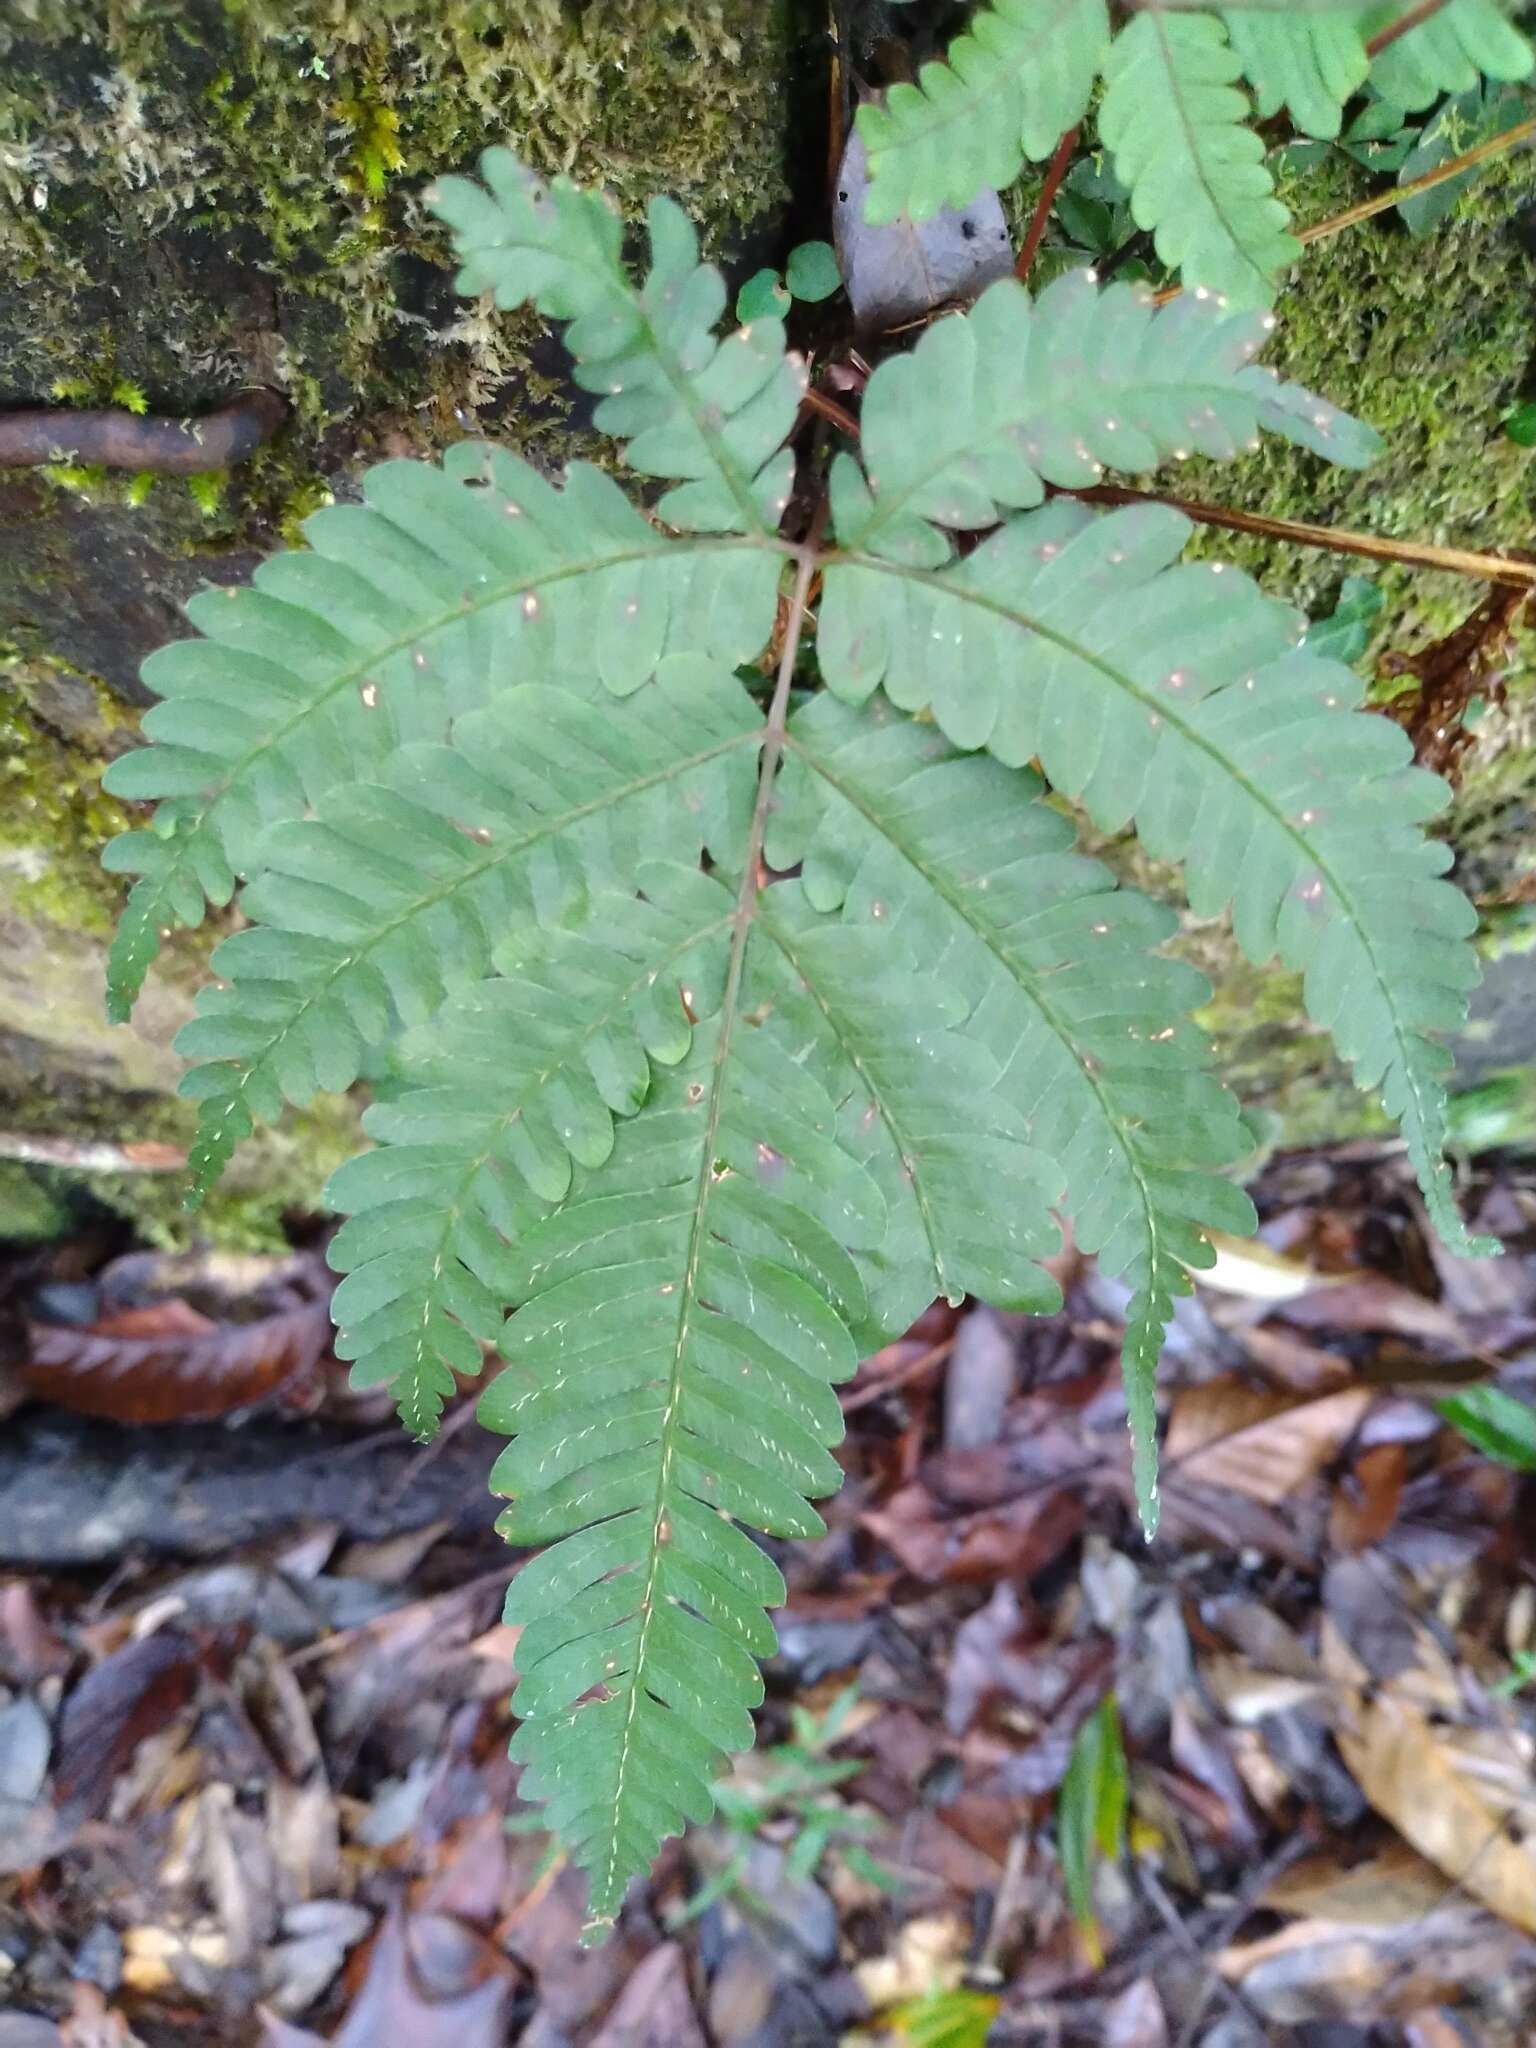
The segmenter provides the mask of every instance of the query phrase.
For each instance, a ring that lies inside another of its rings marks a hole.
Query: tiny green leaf
[[[782,319],[791,304],[791,296],[776,269],[765,267],[753,274],[739,289],[735,302],[735,311],[738,321],[745,324],[768,318]]]
[[[1116,1859],[1123,1853],[1128,1799],[1128,1770],[1115,1697],[1110,1693],[1079,1729],[1059,1794],[1057,1808],[1058,1851],[1070,1905],[1097,1967],[1103,1961],[1093,1898],[1094,1871],[1099,1858]]]
[[[1498,1462],[1523,1471],[1536,1471],[1536,1409],[1496,1386],[1479,1386],[1437,1402],[1438,1411],[1475,1447]]]
[[[786,273],[788,291],[794,298],[810,303],[817,303],[829,297],[841,288],[842,281],[835,252],[830,243],[814,239],[800,244],[790,253]]]

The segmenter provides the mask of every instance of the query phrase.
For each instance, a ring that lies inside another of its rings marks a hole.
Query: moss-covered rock
[[[202,582],[235,580],[368,461],[488,430],[537,458],[563,459],[594,444],[557,347],[535,320],[456,300],[443,235],[422,204],[425,183],[502,139],[540,166],[606,185],[631,221],[659,190],[679,195],[715,253],[754,262],[771,251],[784,202],[792,58],[810,17],[801,0],[367,0],[165,0],[115,8],[94,0],[17,0],[0,9],[0,405],[125,403],[196,414],[252,382],[281,388],[292,408],[284,433],[235,475],[184,482],[61,470],[0,475],[0,1124],[22,1131],[185,1143],[194,1109],[172,1096],[181,1065],[169,1048],[216,930],[174,939],[130,1027],[109,1028],[102,1013],[103,955],[120,886],[99,871],[100,845],[128,821],[98,787],[102,762],[133,739],[142,654],[184,630],[179,606]],[[312,1206],[328,1169],[355,1143],[355,1113],[346,1105],[293,1120],[238,1161],[205,1226],[238,1243],[269,1240],[283,1208]],[[92,1185],[162,1239],[188,1230],[173,1176],[122,1174]]]

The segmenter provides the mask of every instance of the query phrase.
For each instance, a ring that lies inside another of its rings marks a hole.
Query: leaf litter
[[[1495,1285],[1432,1248],[1398,1160],[1376,1147],[1277,1158],[1256,1187],[1269,1256],[1222,1262],[1181,1318],[1164,1386],[1166,1522],[1150,1549],[1136,1532],[1118,1372],[1119,1301],[1078,1254],[1063,1254],[1064,1311],[1043,1322],[939,1305],[845,1388],[847,1481],[817,1542],[780,1548],[789,1589],[756,1752],[728,1783],[717,1822],[670,1846],[606,1949],[581,1950],[582,1884],[525,1822],[506,1748],[518,1634],[497,1617],[518,1560],[474,1511],[449,1511],[416,1452],[357,1503],[380,1418],[339,1385],[308,1251],[282,1262],[57,1261],[76,1323],[36,1318],[12,1432],[50,1431],[63,1469],[157,1474],[167,1455],[201,1456],[213,1428],[318,1475],[285,1514],[220,1530],[216,1491],[189,1513],[150,1476],[131,1542],[48,1564],[0,1529],[0,2048],[502,2048],[699,2048],[811,2043],[1236,2048],[1271,2040],[1354,2048],[1521,2048],[1536,2017],[1536,1621],[1527,1425],[1536,1407],[1536,1190],[1508,1158],[1472,1195],[1511,1246]],[[283,1317],[306,1318],[300,1399],[272,1340]],[[90,1367],[90,1345],[155,1347],[146,1372]],[[52,1283],[33,1258],[11,1293]]]

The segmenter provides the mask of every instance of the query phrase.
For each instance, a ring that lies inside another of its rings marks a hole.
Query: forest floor
[[[1117,1349],[1124,1295],[1070,1250],[1059,1261],[1067,1307],[1047,1321],[937,1308],[845,1388],[847,1486],[827,1507],[827,1537],[782,1552],[789,1589],[755,1754],[728,1784],[724,1818],[670,1847],[605,1948],[581,1950],[582,1885],[520,1811],[507,1747],[516,1640],[498,1610],[518,1558],[494,1538],[480,1433],[453,1425],[439,1449],[410,1446],[330,1359],[318,1241],[281,1260],[147,1254],[98,1229],[0,1256],[9,1361],[0,1432],[0,2048],[502,2048],[809,2048],[846,2039],[1022,2048],[1510,2048],[1536,2040],[1536,1419],[1536,1171],[1504,1158],[1468,1177],[1466,1207],[1510,1247],[1501,1262],[1453,1262],[1428,1241],[1400,1160],[1379,1146],[1279,1156],[1257,1183],[1263,1242],[1231,1248],[1178,1316],[1166,1362],[1162,1533],[1146,1546],[1132,1512]]]

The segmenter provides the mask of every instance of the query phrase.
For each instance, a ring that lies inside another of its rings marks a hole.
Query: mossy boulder
[[[697,217],[712,253],[749,268],[780,249],[794,64],[810,18],[800,0],[477,0],[179,0],[175,6],[107,7],[98,0],[24,0],[0,10],[0,405],[125,403],[195,415],[253,383],[279,388],[291,407],[281,436],[236,474],[182,482],[59,470],[0,473],[0,1127],[184,1142],[193,1110],[173,1097],[180,1062],[169,1049],[215,930],[174,940],[130,1027],[109,1028],[102,1011],[103,955],[121,886],[99,872],[100,845],[128,821],[98,787],[102,762],[134,740],[141,656],[186,629],[179,607],[203,582],[236,580],[369,461],[487,431],[551,462],[597,446],[558,349],[535,320],[456,300],[444,236],[422,204],[429,177],[504,139],[539,166],[603,184],[633,221],[656,191],[675,192]],[[347,1110],[302,1119],[238,1161],[212,1225],[240,1242],[270,1234],[282,1206],[309,1204],[355,1130]],[[161,1236],[178,1230],[172,1177],[121,1176],[98,1187]]]

